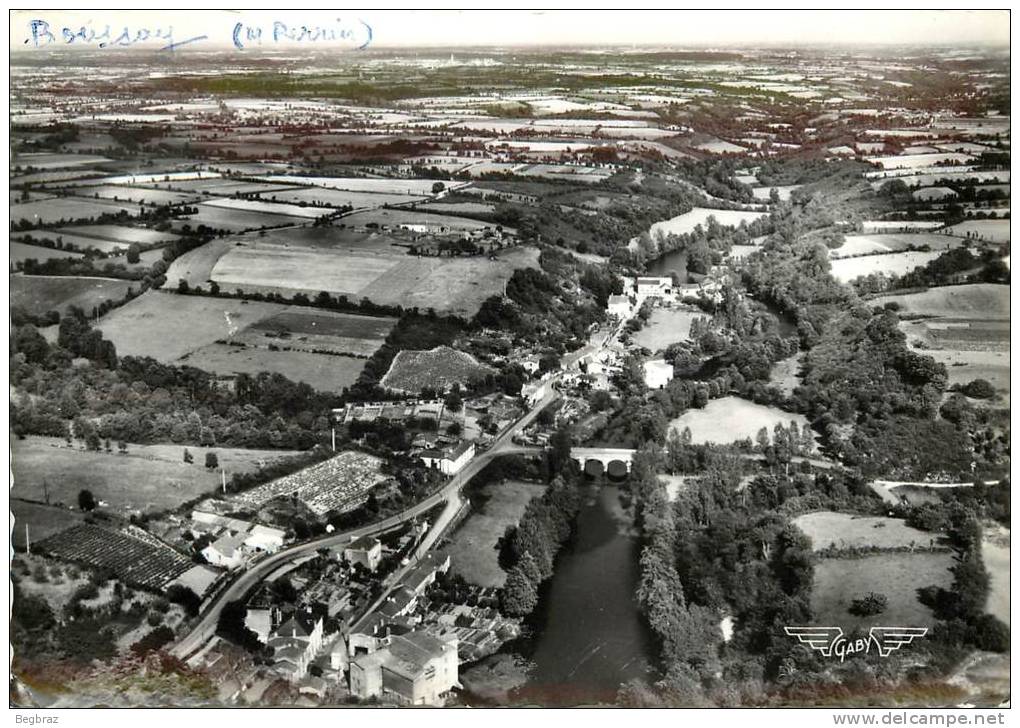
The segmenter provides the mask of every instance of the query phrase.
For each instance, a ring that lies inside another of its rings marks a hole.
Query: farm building
[[[357,657],[350,663],[350,689],[352,694],[362,698],[386,696],[410,705],[443,705],[442,696],[454,687],[458,680],[458,648],[456,638],[442,640],[422,632],[410,632],[406,634],[387,638],[383,646],[373,653]]]
[[[663,389],[674,376],[674,370],[672,365],[661,359],[646,361],[643,366],[645,383],[648,388],[653,389]]]
[[[442,449],[428,449],[421,452],[420,456],[426,467],[439,469],[443,474],[452,475],[460,471],[475,456],[475,447],[473,442],[461,441],[459,444]]]

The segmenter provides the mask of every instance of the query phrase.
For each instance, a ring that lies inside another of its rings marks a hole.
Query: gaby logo
[[[873,646],[882,657],[887,657],[893,652],[910,643],[915,639],[926,635],[928,628],[916,627],[872,627],[866,638],[847,639],[840,627],[789,626],[784,628],[788,636],[795,637],[802,643],[813,649],[817,650],[825,657],[838,657],[841,662],[853,654],[868,653]]]

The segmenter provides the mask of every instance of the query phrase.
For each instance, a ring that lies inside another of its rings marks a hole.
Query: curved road
[[[496,457],[516,452],[516,447],[512,443],[513,436],[533,421],[539,412],[560,396],[551,386],[551,392],[531,408],[525,415],[496,438],[488,450],[478,455],[438,491],[412,507],[378,522],[345,532],[332,534],[285,548],[259,561],[240,573],[236,580],[217,595],[188,633],[180,638],[170,652],[183,659],[198,651],[215,633],[221,612],[228,602],[242,599],[279,566],[324,548],[342,545],[362,536],[379,534],[390,530],[426,512],[435,506],[457,496],[459,490]],[[554,384],[559,374],[550,379],[550,384]],[[438,534],[440,522],[432,530]]]

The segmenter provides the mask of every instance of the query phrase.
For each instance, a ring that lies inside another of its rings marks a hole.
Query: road
[[[408,509],[375,523],[345,532],[332,534],[288,547],[259,561],[240,573],[232,583],[217,595],[188,634],[184,635],[171,650],[172,654],[183,659],[200,649],[215,633],[220,615],[226,604],[243,598],[271,573],[282,565],[323,548],[343,545],[361,536],[381,534],[425,513],[444,501],[459,501],[459,491],[497,456],[514,453],[513,437],[535,419],[539,412],[558,398],[560,394],[550,386],[550,392],[511,426],[498,435],[488,450],[478,455],[438,491]],[[429,548],[458,509],[459,505],[452,504],[443,513],[417,550],[422,553]],[[401,577],[407,571],[404,566],[395,577]],[[398,583],[398,579],[391,578],[390,584]],[[555,375],[549,382],[554,383],[559,375]]]

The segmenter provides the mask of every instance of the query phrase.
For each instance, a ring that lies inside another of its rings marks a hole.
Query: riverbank
[[[634,678],[648,678],[654,671],[654,647],[634,596],[639,578],[639,544],[630,518],[621,503],[621,488],[611,485],[588,487],[585,503],[577,519],[574,536],[557,559],[553,577],[541,588],[538,605],[528,620],[526,636],[505,645],[500,652],[464,670],[462,678],[468,703],[479,704],[565,706],[615,703],[620,686]]]

